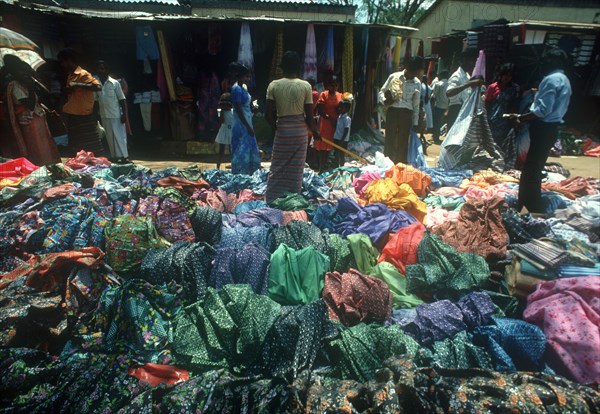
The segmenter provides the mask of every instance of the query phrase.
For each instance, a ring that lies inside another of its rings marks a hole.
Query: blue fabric
[[[231,158],[232,172],[235,174],[252,174],[260,168],[260,156],[258,147],[255,136],[250,136],[247,129],[242,122],[237,111],[234,110],[234,119],[232,131],[231,149],[232,151]],[[231,100],[233,105],[241,105],[243,115],[247,123],[252,127],[252,123],[251,96],[246,90],[238,85],[234,85],[231,89]]]
[[[447,170],[443,168],[439,167],[437,168],[418,168],[423,172],[431,176],[432,180],[430,184],[430,188],[434,189],[447,186],[452,187],[458,187],[462,183],[463,179],[469,178],[473,176],[473,170]]]
[[[381,203],[376,203],[370,204],[364,207],[359,206],[355,201],[348,198],[343,198],[338,203],[336,214],[333,219],[335,222],[332,231],[345,237],[351,234],[361,233],[369,236],[374,245],[381,250],[387,242],[390,234],[396,232],[400,229],[416,222],[416,219],[410,214],[402,210],[391,210]]]
[[[265,295],[267,294],[270,257],[270,254],[262,247],[253,243],[251,243],[239,248],[224,248],[216,250],[216,255],[209,281],[209,286],[219,289],[228,284],[249,284],[255,293]]]
[[[483,325],[490,324],[492,315],[496,312],[496,308],[490,296],[484,292],[471,292],[460,299],[457,303],[457,305],[461,310],[463,314],[463,320],[470,329]]]
[[[556,70],[551,73],[542,79],[533,103],[530,108],[533,113],[544,122],[562,122],[564,116],[568,109],[571,93],[571,86],[569,80],[562,70]]]
[[[283,225],[283,215],[281,210],[268,207],[264,207],[262,208],[245,212],[238,215],[229,217],[229,226],[232,227],[240,226],[247,227],[252,227],[259,226],[263,224],[274,225]]]
[[[302,189],[302,194],[305,198],[309,199],[320,198],[327,199],[329,198],[330,188],[325,184],[324,180],[321,176],[316,174],[312,169],[306,168],[304,171]]]
[[[506,318],[494,318],[494,324],[489,326],[481,326],[476,328],[473,333],[473,343],[485,347],[491,356],[497,371],[541,371],[543,367],[543,359],[546,343],[546,337],[540,328],[521,320]]]
[[[251,227],[236,227],[232,228],[224,227],[222,230],[221,239],[218,245],[214,247],[220,248],[229,247],[234,249],[252,242],[262,247],[268,251],[273,251],[272,238],[272,229],[270,226],[262,225],[263,226]]]
[[[337,210],[337,205],[323,204],[316,209],[313,214],[311,219],[313,224],[317,226],[322,229],[333,231],[335,224],[340,222],[341,218],[338,216],[336,216]]]
[[[145,60],[143,59],[155,60],[159,59],[160,55],[159,54],[158,46],[155,39],[152,28],[149,26],[137,26],[136,29],[136,56],[137,60]]]
[[[547,192],[542,192],[541,196],[542,204],[544,209],[544,213],[549,216],[552,216],[555,210],[567,208],[568,205],[564,198],[553,192],[549,191]]]
[[[408,153],[407,160],[409,164],[416,168],[421,169],[428,167],[423,151],[422,143],[419,138],[417,133],[412,129],[411,129],[409,141]]]
[[[254,201],[250,201],[241,203],[236,206],[234,210],[234,214],[237,215],[253,210],[268,207],[267,203],[261,200],[256,200]]]
[[[415,320],[404,327],[405,331],[416,339],[421,344],[426,346],[453,336],[459,332],[467,330],[467,326],[463,321],[463,315],[459,307],[448,300],[443,300],[428,304],[418,305],[416,308],[416,316]]]
[[[560,265],[557,271],[559,277],[563,278],[578,277],[589,276],[593,276],[600,277],[600,263],[596,263],[594,267],[588,267],[573,265]]]

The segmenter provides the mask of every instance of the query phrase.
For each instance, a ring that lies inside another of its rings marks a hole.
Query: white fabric
[[[303,79],[307,80],[312,79],[317,80],[317,57],[316,40],[314,28],[314,24],[309,24],[307,28],[307,34],[306,39],[304,60],[303,71]]]
[[[228,110],[223,113],[224,121],[221,125],[215,140],[215,142],[219,144],[230,145],[231,143],[231,137],[233,122],[233,110]],[[221,111],[220,109],[217,111]]]
[[[148,132],[150,132],[152,123],[151,122],[151,113],[152,103],[141,103],[140,106],[140,110],[142,118],[144,130]]]
[[[111,155],[115,158],[128,158],[127,140],[126,127],[124,123],[122,123],[120,119],[114,118],[103,118],[101,119],[106,135],[106,137]]]
[[[337,140],[349,142],[351,123],[351,119],[346,112],[346,114],[341,114],[337,121],[336,128],[334,135],[334,139]],[[347,127],[349,129],[344,137],[344,132]]]
[[[119,101],[124,100],[125,96],[122,90],[120,83],[115,79],[109,77],[102,85],[101,91],[95,92],[95,97],[99,104],[100,118],[121,118],[121,110]]]
[[[447,89],[452,89],[460,86],[468,82],[470,78],[469,74],[465,72],[463,68],[459,67],[451,76],[448,81]],[[469,87],[458,94],[454,96],[449,98],[449,105],[461,105],[468,99],[469,95]]]
[[[435,101],[435,107],[442,109],[448,109],[449,100],[447,96],[446,97],[446,93],[448,86],[448,79],[444,79],[442,80],[438,80],[433,82],[432,89],[432,96]]]

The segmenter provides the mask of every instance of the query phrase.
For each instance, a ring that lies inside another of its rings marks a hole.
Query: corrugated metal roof
[[[162,4],[180,6],[180,4],[178,0],[99,0],[99,1],[107,3],[143,3],[158,4]]]
[[[590,23],[561,22],[551,21],[525,20],[521,20],[515,23],[510,23],[509,26],[516,26],[520,25],[524,23],[528,25],[544,27],[569,28],[586,29],[591,29],[600,30],[600,24]]]

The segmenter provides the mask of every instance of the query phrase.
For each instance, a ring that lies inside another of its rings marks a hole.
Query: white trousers
[[[101,118],[102,124],[106,132],[106,138],[109,146],[110,152],[113,158],[128,158],[127,139],[126,127],[124,123],[123,124],[119,118]]]

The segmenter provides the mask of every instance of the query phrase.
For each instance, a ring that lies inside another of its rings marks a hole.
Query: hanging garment
[[[423,58],[424,58],[424,44],[422,40],[419,40],[418,48],[417,51],[416,56]]]
[[[386,284],[381,280],[364,275],[351,268],[347,273],[330,272],[325,275],[325,283],[322,295],[323,299],[328,306],[330,319],[339,321],[346,326],[353,326],[360,323],[383,323],[391,318],[393,296]]]
[[[328,26],[327,36],[325,42],[325,46],[320,56],[319,61],[319,65],[320,69],[324,72],[330,73],[334,73],[335,68],[334,67],[335,60],[334,47],[334,29],[332,25]]]
[[[249,86],[254,86],[255,81],[254,78],[254,59],[251,34],[250,27],[248,22],[242,22],[241,27],[239,46],[238,51],[237,62],[245,66],[249,69],[252,76],[250,81]]]
[[[314,24],[308,24],[307,29],[305,48],[302,79],[308,80],[313,79],[316,83],[317,79],[317,59],[316,40],[314,28]]]
[[[269,82],[274,80],[279,79],[283,76],[283,71],[280,66],[284,52],[284,33],[282,28],[278,28],[276,33],[274,50],[269,73]],[[315,68],[316,66],[316,51],[315,53]],[[304,79],[308,79],[305,76]]]
[[[354,93],[354,49],[353,36],[354,28],[350,25],[346,25],[344,35],[344,47],[342,55],[342,88],[344,92]]]
[[[408,63],[408,62],[412,56],[411,38],[408,38],[406,41],[406,46],[404,58],[404,65],[407,65]]]
[[[396,36],[395,48],[394,46],[392,61],[393,71],[398,70],[400,66],[401,49],[402,41],[402,37],[398,36]]]
[[[489,168],[499,171],[503,169],[504,162],[500,150],[494,141],[491,133],[485,112],[482,108],[482,103],[478,89],[474,89],[462,106],[457,119],[449,131],[441,147],[439,165],[446,169],[472,169],[476,171]]]

